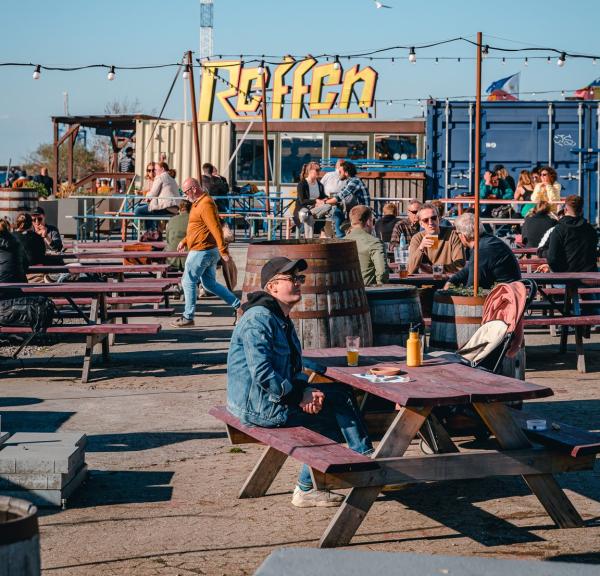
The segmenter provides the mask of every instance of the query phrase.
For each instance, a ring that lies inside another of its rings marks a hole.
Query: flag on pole
[[[593,100],[600,99],[600,76],[587,86],[574,92],[574,96],[581,99],[586,100]]]
[[[495,81],[490,84],[486,90],[489,95],[487,101],[504,100],[515,101],[519,99],[519,91],[520,73],[515,74]]]

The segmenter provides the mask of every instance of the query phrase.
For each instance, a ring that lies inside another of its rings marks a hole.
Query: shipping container
[[[481,108],[481,173],[497,164],[503,164],[517,181],[521,170],[549,164],[556,169],[562,189],[562,196],[576,194],[584,198],[584,215],[590,222],[599,224],[600,185],[598,168],[600,159],[599,138],[600,102],[537,101],[533,102],[483,102]],[[427,196],[431,198],[448,198],[463,193],[473,194],[474,168],[475,103],[466,101],[442,101],[430,100],[427,109],[426,158],[428,182]]]

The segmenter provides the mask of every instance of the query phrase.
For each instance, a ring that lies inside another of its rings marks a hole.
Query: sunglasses
[[[438,220],[438,216],[434,216],[436,215],[426,218],[421,218],[421,221],[426,223],[431,222],[437,221]]]
[[[150,168],[150,167],[145,170],[148,172],[154,172],[155,170],[154,168]]]
[[[541,176],[549,176],[549,173],[548,172],[545,172],[541,173]]]
[[[306,276],[304,275],[288,275],[284,276],[277,277],[273,280],[279,280],[290,281],[295,284],[304,284],[306,280]]]
[[[408,212],[414,215],[418,214],[419,210],[410,210],[409,208]]]
[[[40,216],[36,216],[32,217],[32,219],[34,222],[38,222],[43,220],[44,219]]]

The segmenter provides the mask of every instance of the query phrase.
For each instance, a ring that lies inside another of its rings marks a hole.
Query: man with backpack
[[[345,236],[342,226],[343,222],[348,219],[349,212],[354,206],[361,205],[369,206],[370,202],[369,192],[360,178],[356,175],[357,171],[355,166],[352,162],[344,161],[339,166],[338,171],[340,178],[345,184],[338,194],[330,198],[323,200],[317,200],[316,205],[330,204],[335,205],[332,214],[332,219],[334,224],[336,237],[341,238]]]

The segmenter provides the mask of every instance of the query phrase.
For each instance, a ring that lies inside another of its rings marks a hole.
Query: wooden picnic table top
[[[15,283],[0,283],[0,290],[20,290],[24,293],[59,296],[63,295],[86,294],[107,294],[116,292],[121,293],[152,293],[163,292],[173,285],[178,283],[178,279],[173,280],[165,279],[143,279],[139,280],[120,282],[76,282],[41,284]]]
[[[149,242],[133,241],[109,241],[87,242],[76,241],[74,242],[63,242],[63,246],[65,249],[69,249],[75,252],[80,252],[101,249],[110,249],[123,250],[123,246],[132,246],[141,244],[150,245],[160,250],[164,249],[167,245],[166,242],[148,241]]]
[[[538,248],[534,247],[524,247],[520,248],[513,248],[513,253],[516,255],[532,255],[537,253]]]
[[[86,259],[91,260],[137,258],[144,258],[163,259],[183,257],[187,257],[187,252],[169,251],[130,251],[116,250],[111,252],[86,252],[68,253],[62,254],[63,258],[68,259],[82,260]]]
[[[483,204],[536,204],[530,200],[497,199],[480,199],[478,203]],[[440,202],[448,204],[457,204],[462,203],[473,204],[475,201],[475,196],[459,196],[445,199],[439,199]],[[566,199],[559,199],[561,200],[547,201],[551,204],[563,204]]]
[[[425,357],[424,364],[417,368],[406,367],[406,349],[399,346],[382,346],[361,348],[358,367],[347,367],[346,348],[309,349],[304,351],[305,367],[323,373],[328,377],[356,388],[407,407],[437,406],[457,404],[470,404],[476,402],[501,402],[531,399],[552,396],[553,392],[551,388],[475,369],[444,357]],[[370,369],[383,364],[395,364],[401,366],[405,376],[410,378],[410,382],[398,383],[374,382],[354,375],[368,373]]]
[[[529,279],[534,281],[538,284],[567,284],[574,287],[582,285],[587,285],[596,286],[600,285],[600,272],[546,272],[542,273],[527,273],[522,275],[522,279]]]
[[[398,273],[393,273],[389,275],[389,284],[409,284],[415,286],[430,285],[443,286],[448,279],[448,275],[445,273],[441,279],[434,279],[433,274],[426,274],[422,273],[410,275],[401,279]]]
[[[81,274],[85,273],[108,274],[135,273],[141,273],[164,272],[169,268],[169,264],[159,264],[139,265],[135,264],[127,265],[88,264],[84,265],[76,264],[60,265],[54,266],[38,265],[29,267],[29,272],[44,273],[44,274],[55,273],[60,273]]]

